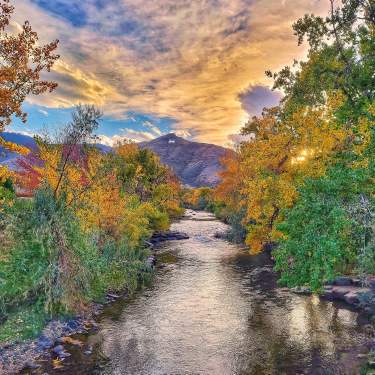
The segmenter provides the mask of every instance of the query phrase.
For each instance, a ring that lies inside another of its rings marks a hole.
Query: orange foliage
[[[2,63],[0,69],[0,132],[3,131],[5,126],[10,124],[12,115],[19,117],[26,122],[26,115],[21,108],[22,103],[29,94],[38,95],[55,89],[57,85],[55,82],[46,81],[41,79],[41,74],[45,71],[49,72],[52,67],[59,56],[54,53],[58,44],[58,40],[43,46],[38,46],[38,37],[37,33],[33,31],[27,20],[22,27],[22,31],[18,34],[10,34],[6,33],[6,28],[9,24],[14,8],[9,4],[9,0],[3,0],[0,4],[0,56]]]
[[[54,53],[58,44],[57,40],[43,46],[38,45],[38,37],[37,33],[33,31],[30,25],[27,21],[23,24],[21,32],[17,34],[5,32],[9,25],[11,17],[14,11],[14,7],[10,5],[9,0],[0,0],[0,57],[1,61],[0,72],[0,134],[4,131],[5,127],[11,123],[12,116],[17,116],[25,123],[27,115],[22,109],[22,104],[28,95],[37,95],[42,94],[48,91],[51,92],[58,86],[55,82],[47,81],[41,79],[41,73],[50,71],[59,56]],[[0,137],[0,146],[15,152],[25,155],[30,151],[26,148],[6,141]],[[5,171],[5,167],[1,167],[0,175],[10,174]]]
[[[265,112],[261,118],[253,118],[243,129],[243,134],[254,134],[254,139],[242,144],[236,157],[227,158],[224,162],[226,169],[222,174],[223,181],[216,190],[216,195],[223,201],[235,207],[241,205],[246,207],[247,214],[243,223],[248,227],[248,234],[246,242],[254,253],[260,252],[267,243],[273,241],[280,235],[276,229],[276,225],[282,218],[282,210],[292,206],[298,195],[298,189],[304,178],[320,176],[324,173],[329,162],[335,153],[344,148],[348,140],[352,138],[351,132],[337,127],[333,113],[340,101],[340,97],[332,97],[326,107],[310,109],[306,108],[300,110],[287,120],[281,120],[278,114],[278,108],[271,109]]]

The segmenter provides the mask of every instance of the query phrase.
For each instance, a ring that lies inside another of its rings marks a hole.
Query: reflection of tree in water
[[[253,290],[253,294],[247,294],[249,301],[249,313],[245,348],[243,354],[239,356],[237,371],[241,374],[296,374],[301,373],[319,375],[356,373],[357,369],[349,369],[350,365],[357,365],[345,363],[344,349],[353,346],[353,337],[358,337],[358,328],[356,324],[356,313],[349,311],[327,301],[322,301],[315,297],[306,297],[293,295],[288,292],[281,292],[276,286],[275,275],[267,269],[267,258],[248,260],[243,256],[235,262],[234,272],[241,272],[243,277],[242,285],[247,290]]]
[[[336,364],[341,362],[344,369],[347,364],[342,361],[343,348],[349,348],[364,342],[355,320],[357,315],[334,304],[311,297],[298,296],[277,287],[276,278],[268,253],[253,257],[222,241],[209,239],[217,223],[198,223],[181,221],[181,231],[190,230],[191,239],[177,244],[165,244],[164,252],[171,252],[175,259],[165,263],[176,266],[159,269],[151,285],[126,302],[119,300],[106,308],[101,318],[101,330],[98,336],[99,344],[91,357],[78,356],[71,360],[70,373],[110,375],[137,374],[203,374],[240,374],[257,375],[308,374],[312,375],[351,374],[339,369]],[[110,361],[103,359],[99,353],[104,353]],[[352,362],[357,365],[358,359],[354,357]]]

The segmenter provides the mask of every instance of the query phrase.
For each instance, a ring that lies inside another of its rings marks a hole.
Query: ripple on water
[[[72,356],[66,360],[65,368],[55,374],[150,374],[161,375],[216,374],[220,375],[233,374],[349,374],[358,372],[359,361],[356,355],[367,339],[357,322],[358,316],[355,312],[345,309],[340,305],[310,297],[293,295],[277,287],[276,277],[266,256],[251,257],[239,247],[213,237],[216,232],[226,230],[227,226],[208,213],[188,211],[186,218],[174,224],[172,229],[186,233],[191,237],[187,240],[170,242],[160,245],[159,264],[164,263],[168,267],[160,267],[150,286],[137,293],[130,301],[119,301],[108,308],[101,318],[100,329],[97,334],[82,338],[95,349],[92,356],[87,356],[71,347]]]

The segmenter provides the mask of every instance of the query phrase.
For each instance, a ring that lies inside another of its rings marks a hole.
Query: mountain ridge
[[[172,132],[147,142],[141,142],[136,144],[140,147],[149,149],[154,152],[159,156],[162,163],[170,167],[180,180],[183,185],[191,187],[197,187],[206,186],[213,187],[220,182],[219,172],[223,169],[219,160],[228,153],[233,153],[234,151],[214,144],[191,141],[178,136]],[[35,149],[37,146],[35,140],[31,137],[20,133],[2,132],[1,136],[4,140]],[[20,155],[16,153],[8,151],[0,146],[0,164],[6,165],[13,170],[17,169],[17,164],[16,162]],[[96,145],[102,152],[110,152],[112,148],[105,145],[98,144]]]

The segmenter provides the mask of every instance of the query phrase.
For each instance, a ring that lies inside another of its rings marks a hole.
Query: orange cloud
[[[60,38],[62,59],[52,76],[61,84],[55,94],[49,97],[33,99],[37,103],[50,106],[70,106],[79,102],[95,103],[102,107],[106,114],[121,118],[126,111],[137,111],[154,115],[174,118],[176,131],[191,133],[199,140],[222,144],[226,144],[229,135],[237,132],[247,115],[238,95],[253,86],[271,85],[264,75],[266,69],[276,70],[305,54],[304,50],[298,47],[290,25],[305,13],[324,13],[328,5],[328,1],[308,0],[230,0],[177,1],[173,0],[108,0],[99,10],[92,0],[82,0],[85,4],[87,23],[82,27],[71,26],[66,19],[48,13],[28,0],[17,0],[17,21],[27,18],[44,39]]]

